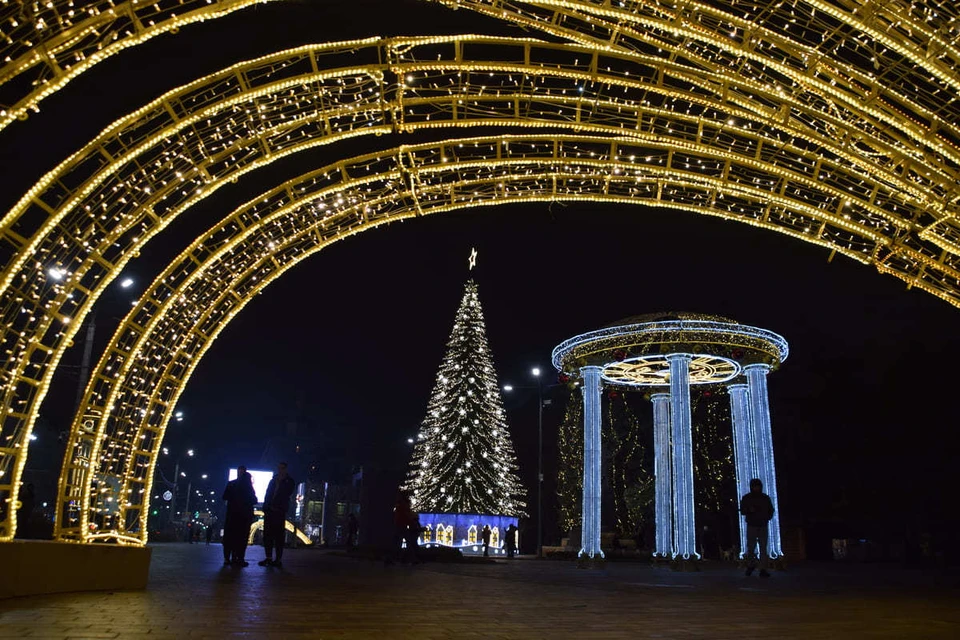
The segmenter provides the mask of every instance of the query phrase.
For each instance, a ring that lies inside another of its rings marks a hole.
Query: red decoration
[[[558,377],[558,381],[563,384],[569,382],[570,378],[570,376],[564,373],[560,373]]]
[[[608,398],[613,399],[617,398],[619,394],[618,395],[618,391],[612,390],[608,393]]]
[[[614,357],[617,361],[621,361],[627,358],[627,352],[623,350],[618,350],[613,353]]]

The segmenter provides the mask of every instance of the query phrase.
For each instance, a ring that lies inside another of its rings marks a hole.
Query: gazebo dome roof
[[[602,328],[608,328],[655,322],[674,321],[705,321],[720,322],[734,324],[740,324],[735,320],[717,315],[713,315],[696,313],[667,311],[668,312],[660,312],[630,316],[616,321],[606,325]]]

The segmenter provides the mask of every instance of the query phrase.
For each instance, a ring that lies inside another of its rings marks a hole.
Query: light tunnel
[[[150,473],[167,418],[197,361],[218,333],[256,291],[308,254],[344,235],[404,217],[506,201],[583,200],[644,203],[717,215],[776,230],[864,262],[960,306],[960,227],[956,224],[958,148],[956,91],[956,30],[935,29],[928,20],[885,7],[867,19],[824,2],[799,2],[753,21],[718,4],[679,8],[655,2],[523,1],[453,0],[441,3],[477,11],[549,34],[563,42],[484,36],[382,38],[300,47],[244,62],[170,92],[112,125],[41,179],[0,221],[6,263],[0,284],[4,352],[0,493],[8,502],[23,470],[30,430],[60,359],[98,295],[149,240],[195,203],[259,167],[313,147],[369,138],[384,151],[341,161],[286,183],[236,211],[167,269],[124,322],[99,364],[75,421],[61,482],[61,537],[86,540],[91,522],[127,541],[140,541]],[[98,473],[124,479],[122,511],[105,516],[90,490]],[[852,29],[873,39],[882,72],[843,52]],[[223,0],[181,15],[184,20],[211,18],[253,3]],[[395,145],[482,127],[505,132],[497,138],[445,138],[441,142]],[[177,303],[217,277],[218,286],[197,305]],[[0,540],[13,537],[15,509],[6,509]],[[46,95],[65,84],[58,81],[38,85]],[[153,34],[178,27],[158,19]],[[11,75],[9,63],[0,69],[0,89]],[[80,426],[84,415],[93,416],[93,432]],[[34,73],[46,63],[38,62],[17,72]]]

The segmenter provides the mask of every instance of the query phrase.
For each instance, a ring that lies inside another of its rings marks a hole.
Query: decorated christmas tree
[[[485,324],[475,282],[471,279],[467,284],[427,408],[415,445],[405,489],[410,493],[413,508],[422,514],[441,514],[436,518],[420,517],[427,530],[431,524],[450,526],[449,517],[443,522],[442,514],[485,514],[510,517],[513,522],[523,513],[524,490],[517,476],[517,465],[505,418],[501,394],[485,332]],[[464,526],[482,526],[490,522],[479,521]],[[474,542],[477,534],[474,529],[469,535]],[[498,531],[505,529],[497,522]]]

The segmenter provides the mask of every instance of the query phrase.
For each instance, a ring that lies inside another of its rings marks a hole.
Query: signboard
[[[274,474],[270,471],[248,469],[248,473],[250,473],[252,477],[254,489],[258,502],[263,502],[268,485]],[[237,478],[237,469],[230,469],[228,475],[228,480],[233,480]]]

